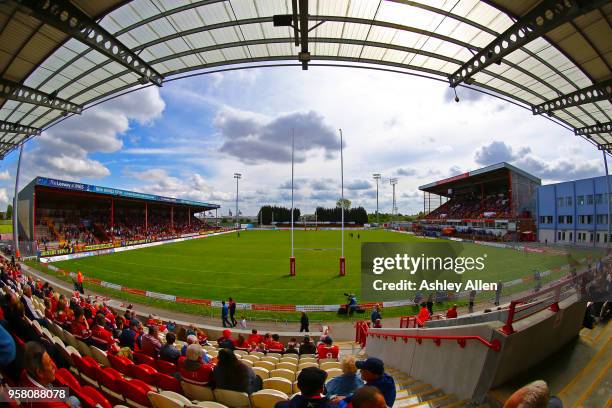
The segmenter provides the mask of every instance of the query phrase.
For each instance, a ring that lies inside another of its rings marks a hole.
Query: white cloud
[[[0,211],[4,211],[6,208],[9,202],[9,200],[8,193],[6,188],[0,188]]]
[[[8,170],[5,170],[0,172],[0,180],[4,181],[5,180],[10,180],[10,175]]]
[[[24,154],[24,167],[26,179],[41,175],[60,178],[79,179],[84,177],[95,178],[102,178],[110,175],[110,170],[101,162],[88,156],[92,153],[113,153],[119,151],[123,145],[122,136],[129,130],[129,121],[134,120],[142,124],[151,124],[153,120],[160,117],[165,105],[156,87],[150,87],[113,100],[85,111],[80,116],[72,117],[48,130],[35,139],[34,149]]]

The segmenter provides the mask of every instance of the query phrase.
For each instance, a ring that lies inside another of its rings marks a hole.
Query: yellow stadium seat
[[[214,390],[215,399],[220,403],[232,408],[250,408],[251,404],[250,399],[247,393],[234,391],[230,390],[220,389],[218,388]]]
[[[181,380],[181,386],[184,394],[188,398],[192,400],[203,401],[211,401],[215,399],[212,389],[209,387],[200,385],[192,384]]]
[[[288,395],[280,391],[272,389],[264,389],[251,394],[251,400],[253,408],[274,408],[277,402],[286,401],[289,399]]]
[[[328,375],[328,377],[326,378],[330,379],[339,376],[343,374],[343,372],[341,369],[337,368],[331,368],[324,371],[326,371]]]
[[[292,393],[293,385],[291,381],[285,378],[275,377],[274,377],[263,380],[263,387],[267,389],[272,389],[277,390],[283,392],[288,395]]]
[[[292,382],[296,380],[296,375],[294,370],[290,370],[283,368],[277,368],[277,369],[270,371],[269,374],[270,377],[276,377],[285,378],[291,381]]]
[[[257,376],[258,375],[262,380],[269,378],[270,376],[270,372],[266,368],[260,367],[253,367],[253,370]]]
[[[269,371],[275,369],[276,367],[275,363],[274,363],[267,361],[263,361],[259,360],[261,361],[256,361],[254,364],[255,367],[262,367],[268,369]]]
[[[325,370],[333,368],[341,368],[341,364],[339,362],[335,361],[329,361],[325,362],[320,362],[319,367],[323,370]]]
[[[279,368],[286,369],[290,370],[294,372],[297,371],[297,365],[296,363],[288,362],[281,362],[276,364],[276,368],[278,369]]]

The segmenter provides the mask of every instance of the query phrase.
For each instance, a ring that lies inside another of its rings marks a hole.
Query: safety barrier
[[[585,286],[588,279],[592,272],[592,268],[568,278],[564,278],[557,283],[549,287],[515,300],[511,300],[508,310],[508,316],[505,325],[500,329],[504,334],[509,335],[515,332],[513,323],[523,319],[548,308],[555,313],[559,311],[559,301],[561,300],[563,289],[568,286],[575,287],[580,283]],[[540,299],[543,295],[551,294],[546,299]],[[584,288],[580,288],[580,292],[584,292]]]
[[[418,344],[422,344],[423,340],[432,340],[436,346],[440,346],[443,340],[455,340],[461,348],[465,347],[467,341],[471,340],[480,342],[487,347],[495,351],[500,351],[501,347],[501,342],[497,339],[489,341],[480,336],[472,335],[432,335],[410,334],[401,334],[381,331],[371,332],[369,330],[369,324],[365,321],[360,321],[355,324],[356,331],[355,336],[355,342],[360,344],[363,349],[366,346],[368,337],[373,337],[387,339],[392,339],[394,342],[400,339],[407,343],[409,339],[415,339]]]
[[[412,316],[404,316],[400,317],[400,328],[415,328],[419,327],[418,320],[416,315]],[[435,314],[430,317],[430,320],[440,320],[444,318],[445,317],[441,314]]]

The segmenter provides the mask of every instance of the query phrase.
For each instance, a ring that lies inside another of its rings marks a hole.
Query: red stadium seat
[[[95,373],[94,372],[94,365],[92,365],[91,361],[72,353],[72,360],[74,365],[83,379],[88,382],[91,383],[95,382],[94,377]]]
[[[105,396],[101,394],[98,390],[93,387],[87,385],[81,388],[81,392],[86,395],[89,399],[93,401],[92,408],[100,407],[105,408],[112,408],[113,406],[108,401]]]
[[[141,352],[134,352],[133,356],[134,358],[134,362],[137,364],[147,364],[152,367],[156,368],[156,360],[153,358]]]
[[[129,366],[134,364],[132,361],[125,357],[121,356],[116,356],[108,353],[108,358],[112,368],[113,368],[123,374],[128,375],[129,370]]]
[[[168,375],[176,373],[178,370],[176,364],[167,361],[161,360],[157,360],[157,369],[158,371]]]
[[[146,364],[139,364],[137,365],[133,365],[129,366],[129,376],[143,381],[148,384],[155,385],[155,375],[158,371],[154,368]]]
[[[129,381],[123,380],[119,382],[120,387],[123,395],[126,399],[134,402],[137,404],[147,407],[152,406],[146,394],[153,389],[150,386],[138,379],[134,379]]]
[[[155,379],[155,384],[158,388],[162,390],[173,391],[181,394],[183,393],[181,385],[178,379],[172,376],[159,372],[154,375]]]
[[[73,376],[71,372],[64,368],[61,368],[56,371],[55,378],[55,382],[56,386],[65,387],[72,389],[80,389],[81,387],[77,379]]]
[[[109,367],[102,369],[98,376],[98,381],[103,391],[108,395],[114,398],[118,399],[122,399],[122,390],[120,384],[121,381],[125,381],[123,377],[119,371]]]

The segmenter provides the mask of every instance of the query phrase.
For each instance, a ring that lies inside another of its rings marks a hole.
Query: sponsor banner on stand
[[[211,306],[211,300],[203,299],[194,299],[182,297],[176,297],[176,302],[191,304],[200,305]]]
[[[393,307],[406,306],[413,305],[415,304],[413,300],[399,300],[397,301],[388,301],[382,302],[382,306],[383,308],[388,307]]]
[[[164,294],[155,292],[147,291],[146,292],[146,296],[149,297],[163,300],[172,301],[172,302],[176,301],[176,297],[173,295]]]
[[[329,310],[325,308],[332,308],[332,310],[336,310],[341,306],[337,305],[296,305],[294,310],[301,312],[321,312],[327,311]]]
[[[120,291],[122,290],[122,286],[120,285],[104,281],[103,280],[100,284],[101,286],[106,287]]]

